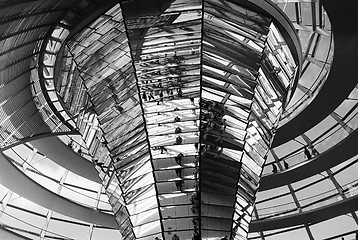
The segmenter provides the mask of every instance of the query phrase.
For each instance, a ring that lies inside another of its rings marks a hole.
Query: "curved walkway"
[[[278,129],[273,142],[272,147],[278,146],[296,137],[305,132],[320,122],[338,107],[350,93],[357,84],[358,74],[358,28],[356,27],[358,20],[358,15],[356,12],[358,2],[355,0],[350,0],[340,1],[338,5],[336,0],[321,0],[323,6],[326,10],[330,19],[335,42],[333,63],[328,78],[319,93],[307,107],[290,121]]]
[[[53,135],[52,137],[48,137],[36,139],[28,142],[32,145],[37,149],[44,155],[61,166],[76,174],[85,178],[101,184],[101,181],[95,168],[93,163],[92,163],[75,152],[57,137]]]
[[[358,150],[357,146],[358,140],[358,129],[357,129],[337,145],[324,152],[317,157],[312,159],[308,162],[303,163],[288,170],[274,174],[268,175],[262,178],[259,190],[263,191],[278,187],[302,180],[326,170],[335,166],[341,163],[358,154]]]
[[[276,218],[263,220],[255,220],[251,222],[249,232],[267,231],[268,230],[280,229],[299,225],[306,224],[313,224],[317,223],[345,214],[353,212],[358,210],[358,195],[351,197],[332,204],[327,205],[313,210],[304,212]]]
[[[98,225],[117,229],[118,226],[113,215],[106,214],[78,204],[56,194],[50,191],[37,183],[23,173],[9,161],[7,157],[0,151],[0,181],[2,185],[23,197],[39,205],[56,212],[79,220]]]

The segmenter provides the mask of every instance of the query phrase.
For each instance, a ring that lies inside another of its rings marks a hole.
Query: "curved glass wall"
[[[1,4],[1,20],[0,25],[1,29],[0,44],[1,48],[0,57],[1,62],[0,71],[1,78],[0,89],[0,114],[1,118],[0,125],[0,131],[1,147],[4,148],[16,143],[21,139],[53,132],[63,132],[70,131],[69,127],[62,123],[60,119],[51,116],[53,113],[44,100],[43,105],[39,108],[36,102],[40,96],[33,95],[31,89],[37,86],[28,80],[32,75],[37,74],[38,62],[41,50],[40,47],[47,33],[62,14],[63,9],[67,7],[69,3],[65,1],[61,1],[54,5],[52,1],[38,3],[23,3],[21,7],[17,7],[7,2]]]
[[[329,74],[333,59],[334,47],[334,39],[329,18],[321,2],[308,0],[303,2],[296,0],[283,1],[279,0],[272,0],[289,18],[294,26],[298,34],[301,43],[303,55],[303,63],[301,76],[294,95],[282,116],[280,123],[281,126],[286,123],[304,109],[314,98],[318,94],[320,89],[323,85]]]
[[[357,181],[354,174],[357,170],[357,156],[356,156],[329,170],[297,182],[277,188],[258,193],[258,198],[256,206],[257,212],[256,218],[269,219],[290,215],[293,216],[298,213],[304,214],[305,212],[317,210],[324,206],[327,213],[330,206],[356,196],[357,192]],[[309,231],[315,239],[339,239],[342,237],[354,236],[357,226],[357,219],[355,211],[350,213],[321,223],[317,223],[309,226],[297,225],[293,228],[283,229],[272,231],[266,231],[258,233],[250,233],[249,239],[260,239],[260,233],[267,239],[283,239],[293,235],[298,236],[304,239],[309,239]],[[342,227],[334,228],[337,224]],[[297,234],[293,229],[297,229]],[[291,187],[293,192],[289,191]],[[329,231],[321,231],[325,229]]]
[[[320,207],[332,205],[339,202],[356,196],[357,184],[356,180],[357,162],[357,155],[348,159],[342,158],[338,161],[337,165],[318,174],[290,184],[260,192],[258,195],[256,218],[273,218],[289,214],[303,213],[312,210],[319,209]],[[272,163],[278,164],[278,169],[282,171],[299,170],[305,171],[305,165],[329,155],[329,152],[333,150],[339,145],[345,145],[356,132],[357,93],[357,88],[353,88],[351,93],[342,104],[323,121],[299,137],[273,149],[268,158],[267,164],[264,170],[266,174],[272,174]],[[335,239],[343,237],[349,237],[354,235],[357,227],[358,220],[355,212],[351,212],[345,216],[310,226],[299,226],[302,237],[307,238],[309,231],[315,238],[324,239]],[[283,239],[290,234],[294,234],[291,229],[271,232],[264,232],[265,238]],[[342,224],[342,221],[349,223],[344,229],[340,230],[334,229],[334,224]],[[303,151],[303,146],[313,146],[308,149],[312,158],[308,159],[307,155]],[[324,234],[316,229],[330,229],[332,230]],[[256,239],[261,238],[252,233],[249,238]],[[289,169],[285,169],[283,161],[287,161]]]
[[[28,145],[19,145],[3,152],[8,157],[11,159],[13,164],[34,181],[45,187],[47,189],[61,196],[88,207],[111,213],[111,208],[109,204],[106,195],[100,196],[103,194],[101,185],[93,182],[81,177],[58,165],[40,153],[34,148]]]
[[[112,239],[119,239],[120,235],[118,230],[96,225],[65,216],[47,209],[28,200],[0,185],[1,210],[0,215],[1,227],[0,231],[7,231],[18,234],[19,239],[70,239],[83,240],[89,238],[93,240]]]
[[[357,88],[353,88],[351,93],[341,105],[321,122],[300,136],[292,140],[273,149],[278,158],[279,163],[280,162],[286,161],[291,168],[296,166],[298,167],[308,162],[313,160],[321,154],[329,150],[350,136],[354,134],[357,127],[357,100],[358,92]],[[276,162],[272,155],[269,154],[266,166],[263,174],[266,175],[272,174],[272,163]],[[308,147],[310,158],[304,152],[304,146]],[[283,167],[282,171],[286,169]]]

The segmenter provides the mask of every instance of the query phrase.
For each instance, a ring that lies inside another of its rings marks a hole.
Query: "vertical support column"
[[[260,64],[270,19],[243,8],[236,4],[225,2],[204,1],[203,40],[202,86],[201,105],[202,112],[201,139],[201,207],[201,236],[205,239],[226,237],[232,239],[239,235],[246,236],[251,216],[254,199],[260,173],[259,166],[263,156],[256,153],[257,148],[250,144],[255,142],[255,135],[260,135],[254,122],[255,117],[251,114]],[[245,20],[250,15],[255,16],[252,25],[246,24]],[[242,9],[243,14],[238,13],[237,9]]]
[[[150,148],[151,162],[153,169],[160,220],[162,227],[162,239],[172,239],[175,235],[182,239],[189,239],[200,233],[200,218],[199,171],[200,161],[198,156],[200,149],[199,145],[200,95],[200,80],[202,25],[202,6],[200,1],[193,2],[188,0],[171,6],[168,1],[163,1],[158,7],[159,11],[148,12],[146,6],[141,7],[140,2],[135,10],[123,4],[124,15],[128,32],[128,37],[134,59],[134,64],[147,136]]]
[[[232,239],[246,239],[260,178],[268,150],[293,81],[297,67],[288,48],[282,49],[285,41],[270,17],[229,1],[158,1],[148,11],[148,5],[141,0],[134,3],[125,1],[108,12],[86,31],[82,32],[71,48],[103,131],[103,142],[95,150],[96,166],[108,194],[123,236],[130,240],[160,237],[169,240],[177,235],[180,239],[206,239],[228,237]],[[82,45],[99,50],[94,53],[82,51]]]
[[[148,146],[149,160],[151,169],[151,173],[150,173],[152,176],[155,193],[155,195],[158,196],[159,192],[157,184],[157,178],[154,171],[153,155],[151,150],[152,146],[147,124],[147,121],[145,113],[147,110],[144,104],[143,93],[145,94],[146,93],[142,91],[141,84],[138,79],[137,71],[135,71],[134,75],[136,80],[136,85],[138,93],[140,107],[141,107],[142,116],[144,124],[144,132],[146,136],[147,146]],[[157,196],[156,198],[157,209],[154,210],[159,213],[157,213],[158,218],[158,222],[156,227],[157,231],[148,231],[151,233],[157,233],[157,235],[161,236],[162,239],[165,239],[164,232],[164,226],[162,220],[162,214],[160,210],[160,202],[158,198]],[[136,51],[133,51],[130,41],[128,26],[125,20],[124,21],[124,26],[126,31],[126,36],[129,42],[130,55],[132,60],[132,65],[133,69],[136,70],[135,62],[133,61],[136,60],[133,56],[137,56],[137,55]],[[157,103],[159,106],[161,99],[159,99]],[[157,226],[160,225],[160,228]]]

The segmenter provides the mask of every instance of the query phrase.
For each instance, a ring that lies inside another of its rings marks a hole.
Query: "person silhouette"
[[[312,158],[311,154],[307,147],[305,145],[304,149],[304,153],[308,160]]]
[[[289,164],[285,161],[283,161],[284,167],[286,170],[289,169]]]
[[[194,230],[194,231],[193,235],[192,240],[201,240],[201,237],[197,230]]]
[[[275,164],[273,162],[272,165],[272,173],[275,174],[277,173],[277,168]]]

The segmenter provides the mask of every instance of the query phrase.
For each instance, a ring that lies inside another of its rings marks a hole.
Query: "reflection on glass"
[[[124,239],[169,239],[176,233],[181,239],[202,238],[219,238],[227,235],[234,239],[246,238],[260,177],[270,143],[286,100],[287,93],[296,74],[297,66],[279,31],[270,18],[234,3],[215,0],[201,2],[185,0],[162,5],[158,10],[148,10],[140,4],[134,9],[130,3],[125,2],[112,8],[67,43],[62,64],[62,76],[70,76],[75,86],[86,89],[91,104],[83,111],[97,116],[100,134],[91,133],[92,143],[88,145],[108,195]],[[60,88],[64,99],[74,95],[68,87]]]

